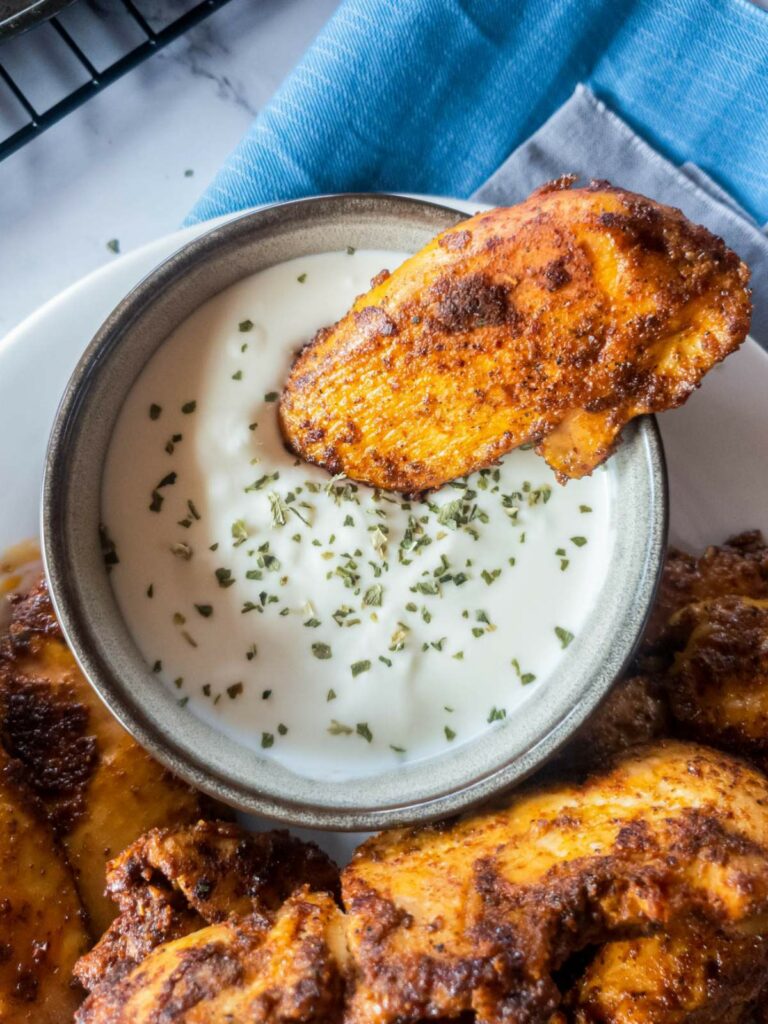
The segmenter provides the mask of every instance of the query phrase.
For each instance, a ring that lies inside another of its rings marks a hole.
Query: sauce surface
[[[161,685],[169,686],[184,709],[295,771],[318,779],[359,777],[445,752],[520,713],[561,660],[592,608],[606,575],[612,545],[611,473],[603,470],[563,488],[533,451],[517,450],[499,463],[418,502],[359,486],[298,461],[283,448],[276,413],[278,394],[295,353],[318,329],[337,320],[382,267],[394,268],[407,254],[369,251],[329,253],[292,260],[241,281],[202,306],[172,334],[143,371],[120,412],[106,464],[102,502],[112,585],[127,625]]]

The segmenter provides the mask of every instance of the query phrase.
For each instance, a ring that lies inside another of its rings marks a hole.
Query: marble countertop
[[[59,291],[115,257],[107,243],[116,238],[123,253],[175,229],[256,114],[282,81],[335,8],[338,0],[232,0],[229,4],[0,164],[0,337]],[[50,26],[0,46],[0,58],[11,68],[34,68],[33,86],[38,97],[54,90],[65,73]],[[77,0],[89,4],[88,17],[109,18],[108,0]],[[8,134],[2,119],[9,116],[0,98],[0,137]],[[150,0],[155,9],[160,3],[178,5],[181,0]],[[77,4],[66,16],[77,19]],[[23,53],[20,44],[34,41]]]

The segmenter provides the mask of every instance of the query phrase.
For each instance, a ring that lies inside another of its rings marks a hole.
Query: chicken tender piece
[[[198,820],[203,809],[199,795],[168,773],[128,735],[106,708],[78,668],[63,639],[44,583],[40,581],[29,593],[14,597],[8,637],[0,641],[0,736],[8,752],[22,764],[26,782],[44,804],[75,873],[77,885],[95,935],[102,933],[114,916],[114,908],[104,895],[106,861],[151,827]]]
[[[515,796],[506,809],[485,811],[447,826],[386,832],[364,843],[341,876],[353,977],[347,1018],[352,1024],[420,1021],[425,1018],[452,1018],[473,1010],[479,1023],[545,1024],[561,1002],[552,975],[576,950],[629,934],[648,934],[695,913],[725,932],[768,933],[768,780],[739,760],[696,745],[665,741],[622,757],[611,771],[596,775],[582,785],[558,784]]]
[[[672,621],[673,628],[687,632],[688,639],[668,678],[668,696],[673,715],[684,731],[701,739],[760,759],[761,763],[768,765],[768,599],[728,596],[686,606]]]
[[[304,459],[362,483],[411,494],[430,490],[491,464],[512,449],[531,441],[562,480],[587,475],[611,454],[623,426],[636,416],[680,406],[700,383],[707,371],[739,346],[748,332],[751,309],[747,267],[714,235],[687,220],[680,211],[599,181],[576,189],[570,176],[541,188],[520,205],[483,212],[442,233],[390,275],[382,274],[336,325],[322,331],[297,357],[278,405],[281,428],[289,447]]]
[[[339,895],[339,870],[319,848],[282,832],[248,833],[232,822],[200,822],[191,827],[179,829],[156,829],[141,837],[107,866],[107,893],[118,905],[120,914],[90,953],[79,961],[76,974],[86,989],[113,982],[146,957],[156,946],[211,924],[255,914],[263,918],[277,910],[286,898],[305,883],[311,889]]]
[[[336,1024],[341,1021],[345,951],[342,915],[331,895],[302,889],[293,894],[277,912],[272,924],[258,914],[210,925],[156,949],[137,967],[114,984],[99,985],[75,1017],[78,1024],[155,1024],[162,1020],[178,1024],[231,1024],[238,1021],[253,1024]]]
[[[715,1021],[719,1024],[745,1024],[768,982],[768,938],[764,936],[725,935],[712,929],[704,922],[693,921],[671,933],[610,943],[600,950],[567,1000],[571,1010],[573,1024],[704,1024]]]
[[[0,747],[0,1020],[5,1024],[61,1024],[71,1018],[80,1001],[80,995],[72,983],[72,970],[77,958],[87,949],[88,939],[83,914],[70,869],[35,798],[18,778],[17,768]]]
[[[711,546],[699,557],[674,549],[668,553],[660,588],[634,668],[636,673],[618,682],[589,721],[568,744],[556,761],[558,770],[598,766],[615,753],[663,735],[677,734],[716,745],[756,760],[764,768],[768,767],[768,636],[768,550],[759,531],[748,531],[729,539],[723,546]]]
[[[684,645],[686,638],[685,623],[670,624],[672,619],[687,605],[715,598],[736,595],[761,599],[768,598],[768,549],[759,530],[750,530],[732,537],[721,546],[710,545],[700,557],[673,548],[668,552],[659,589],[642,644],[640,663],[648,667],[649,659],[656,659],[652,664],[669,667],[674,651]]]
[[[566,771],[580,770],[599,767],[610,761],[618,753],[649,742],[669,733],[670,718],[665,691],[659,680],[648,676],[636,675],[619,680],[590,718],[555,758],[553,765],[561,775]]]

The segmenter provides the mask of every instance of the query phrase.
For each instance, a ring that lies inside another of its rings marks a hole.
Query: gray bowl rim
[[[466,213],[441,203],[383,193],[342,193],[273,204],[246,213],[216,227],[180,247],[140,281],[112,311],[88,345],[71,376],[57,410],[47,449],[41,500],[41,529],[44,567],[54,608],[69,646],[82,671],[104,703],[135,739],[173,773],[211,796],[239,810],[292,826],[349,832],[425,823],[463,812],[521,782],[557,752],[590,717],[610,688],[628,667],[647,622],[660,579],[668,532],[668,484],[663,445],[654,416],[642,416],[628,425],[614,459],[634,457],[644,463],[648,504],[643,556],[632,585],[633,602],[625,614],[617,640],[592,665],[592,675],[580,693],[578,701],[547,716],[546,727],[534,732],[521,751],[447,789],[434,786],[431,794],[404,801],[392,796],[376,805],[337,805],[266,791],[256,783],[244,785],[162,728],[129,694],[128,687],[113,678],[110,663],[99,650],[98,631],[84,610],[76,564],[71,561],[66,537],[68,523],[79,514],[81,498],[73,475],[68,472],[74,443],[85,437],[82,420],[94,379],[105,373],[116,349],[153,302],[197,266],[258,233],[318,219],[363,216],[418,218],[437,221],[432,234],[468,217]],[[426,773],[434,777],[449,755],[438,756],[382,777],[392,782],[428,765]],[[483,742],[485,734],[458,748],[452,759]],[[354,778],[347,785],[359,789],[360,780]],[[121,620],[115,604],[111,614]]]

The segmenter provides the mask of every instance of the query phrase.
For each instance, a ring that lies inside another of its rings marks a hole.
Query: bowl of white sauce
[[[73,373],[51,434],[43,492],[43,544],[52,597],[66,637],[87,677],[127,730],[173,771],[228,804],[293,824],[332,829],[368,829],[444,817],[488,797],[531,773],[585,721],[631,658],[656,590],[666,539],[667,496],[663,454],[655,422],[648,416],[628,425],[615,455],[590,477],[562,486],[533,450],[516,450],[494,464],[419,500],[369,488],[301,462],[286,450],[277,424],[277,399],[294,357],[319,329],[336,321],[382,268],[390,269],[464,215],[433,203],[391,196],[345,195],[286,203],[242,216],[186,245],[138,285],[105,322]]]

